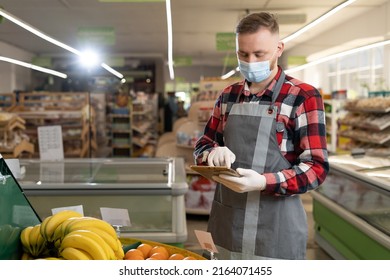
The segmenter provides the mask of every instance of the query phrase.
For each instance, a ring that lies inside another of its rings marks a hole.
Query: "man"
[[[325,119],[322,99],[318,91],[313,87],[285,74],[277,63],[284,50],[284,44],[280,41],[278,24],[274,15],[267,13],[254,13],[243,18],[236,27],[236,45],[239,68],[245,80],[234,84],[224,89],[216,101],[213,113],[206,126],[203,135],[196,143],[194,154],[197,165],[222,166],[233,167],[242,177],[224,175],[214,176],[213,179],[219,183],[216,190],[208,224],[208,228],[219,251],[218,259],[305,259],[307,236],[307,227],[306,214],[302,205],[299,195],[316,188],[324,181],[329,169],[326,140]]]

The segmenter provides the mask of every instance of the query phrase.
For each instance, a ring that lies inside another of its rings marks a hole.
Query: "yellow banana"
[[[67,225],[64,231],[65,235],[71,231],[78,229],[82,229],[86,227],[94,227],[99,228],[105,231],[109,234],[114,238],[118,238],[115,230],[112,226],[112,225],[107,222],[103,220],[91,217],[83,217],[81,218],[75,219]]]
[[[75,220],[77,219],[84,218],[82,217],[73,217],[66,219],[55,231],[54,236],[55,240],[61,239],[66,235],[66,231],[69,224],[70,223]]]
[[[114,251],[115,255],[116,256],[118,260],[123,260],[124,258],[125,253],[124,252],[121,241],[118,238],[117,240],[118,246],[118,250]]]
[[[45,247],[44,245],[45,241],[40,232],[40,228],[41,224],[36,224],[32,229],[29,236],[30,250],[30,254],[35,257],[39,256],[42,251]]]
[[[115,260],[116,258],[114,251],[105,241],[105,240],[96,233],[92,231],[83,229],[79,229],[81,230],[75,230],[69,233],[67,236],[70,235],[77,234],[85,236],[92,239],[101,246],[104,250],[108,260]]]
[[[47,224],[52,217],[52,215],[49,216],[42,220],[41,225],[40,232],[41,230],[41,235],[45,238],[46,238],[45,235],[45,229]]]
[[[72,217],[82,217],[82,215],[78,212],[71,210],[63,210],[51,216],[47,222],[48,223],[45,223],[44,233],[43,235],[48,242],[52,242],[55,241],[54,238],[54,234],[57,227],[61,225],[64,221]]]
[[[84,227],[81,229],[86,230],[88,230],[96,233],[97,234],[111,247],[114,252],[118,250],[118,246],[117,239],[119,238],[113,236],[104,230],[100,228],[89,226],[88,227]]]
[[[21,231],[20,238],[23,248],[23,250],[28,253],[30,252],[30,233],[33,228],[33,226],[29,226],[25,228]]]
[[[97,242],[93,239],[85,235],[77,234],[69,234],[64,237],[61,243],[60,251],[60,255],[64,249],[70,247],[83,250],[87,252],[94,260],[107,260],[108,258],[102,246]]]
[[[83,250],[71,247],[65,247],[61,252],[61,257],[67,260],[93,260],[92,256],[90,254]]]

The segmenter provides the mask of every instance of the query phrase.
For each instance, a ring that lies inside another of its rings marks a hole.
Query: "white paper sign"
[[[53,215],[61,211],[66,210],[70,210],[75,211],[79,213],[83,216],[84,216],[83,206],[81,205],[76,205],[74,206],[68,206],[64,207],[52,208],[51,211]]]
[[[205,250],[210,251],[208,252],[218,253],[218,251],[214,243],[210,232],[202,231],[198,230],[194,230],[196,236],[201,247]]]
[[[55,126],[44,126],[38,127],[38,133],[39,151],[41,160],[63,160],[64,158],[63,146],[62,127],[57,125]]]
[[[114,226],[131,226],[131,224],[128,209],[102,207],[100,208],[102,219]]]

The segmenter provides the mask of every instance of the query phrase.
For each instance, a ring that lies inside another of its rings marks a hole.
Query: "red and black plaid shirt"
[[[291,163],[292,167],[275,173],[264,173],[267,184],[265,192],[276,195],[289,195],[303,193],[316,188],[324,181],[329,169],[326,135],[324,106],[321,95],[313,86],[304,83],[286,74],[286,79],[275,103],[278,107],[278,112],[276,117],[277,127],[284,127],[276,132],[279,147],[284,157]],[[194,154],[197,165],[206,164],[204,151],[208,151],[217,146],[224,146],[223,137],[224,129],[229,116],[226,112],[227,102],[235,102],[239,93],[244,92],[240,97],[240,103],[249,101],[252,94],[244,80],[224,89],[216,101],[212,115],[208,121],[203,136],[196,142]],[[272,98],[272,90],[281,74],[281,67],[269,87],[257,95],[262,95],[260,103],[269,104]]]

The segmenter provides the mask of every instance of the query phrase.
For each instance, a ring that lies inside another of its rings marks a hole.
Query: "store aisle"
[[[309,237],[307,247],[307,260],[327,260],[332,259],[329,255],[316,244],[314,240],[314,225],[312,213],[312,198],[309,193],[301,196],[305,209],[307,213],[309,232]],[[187,215],[187,220],[188,240],[184,243],[185,249],[201,254],[202,251],[200,247],[194,234],[194,229],[201,230],[207,230],[207,224],[208,216],[204,215]]]

